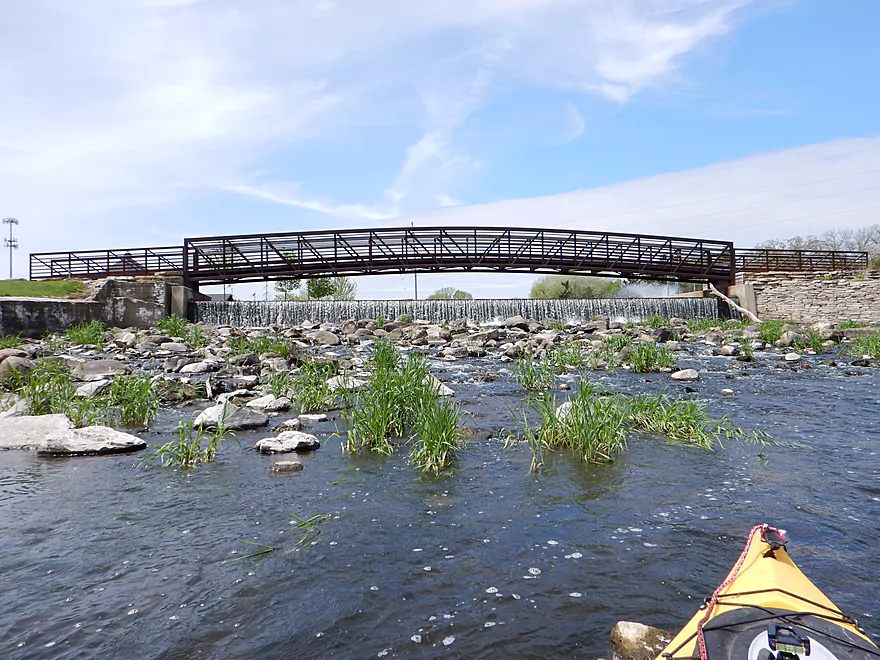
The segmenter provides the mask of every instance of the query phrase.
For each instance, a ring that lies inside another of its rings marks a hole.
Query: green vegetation
[[[759,335],[760,339],[770,344],[773,344],[780,339],[783,332],[782,328],[787,323],[783,321],[764,320],[759,327]]]
[[[590,356],[583,343],[576,341],[566,341],[559,344],[554,348],[549,357],[549,361],[553,368],[558,373],[563,373],[570,370],[580,370],[586,367],[590,362]]]
[[[219,427],[213,431],[208,431],[203,428],[194,426],[192,420],[181,421],[173,432],[177,439],[160,446],[154,445],[154,450],[145,456],[139,465],[143,467],[156,463],[166,467],[195,468],[198,464],[211,462],[215,460],[217,448],[220,441],[233,434],[229,428]],[[201,444],[207,439],[207,445]]]
[[[293,278],[281,278],[275,282],[275,291],[284,301],[297,300],[354,300],[356,296],[357,286],[354,278],[342,276],[343,277],[333,277],[310,279],[305,281]]]
[[[185,337],[189,323],[187,319],[173,315],[160,318],[155,325],[156,329],[160,330],[174,337]]]
[[[231,350],[233,355],[237,355],[249,353],[254,353],[258,355],[273,354],[281,357],[288,358],[292,357],[296,351],[290,340],[276,336],[264,336],[250,337],[234,336],[228,340],[227,345]]]
[[[852,320],[848,320],[840,324],[839,329],[843,330],[860,328],[864,327],[868,324],[858,321]]]
[[[55,360],[39,360],[31,373],[26,377],[18,375],[8,387],[28,402],[31,415],[66,414],[77,427],[99,424],[146,428],[159,411],[158,396],[149,378],[145,376],[128,376],[116,378],[109,387],[95,396],[81,397],[75,395],[77,388],[65,363]]]
[[[754,357],[755,351],[753,339],[744,337],[739,339],[739,347],[740,356],[746,360],[752,360]]]
[[[666,368],[671,368],[675,366],[675,358],[672,352],[665,347],[652,343],[639,343],[633,347],[624,359],[626,363],[630,364],[634,373],[645,373],[656,372]]]
[[[102,322],[95,320],[88,323],[84,322],[78,325],[68,328],[65,333],[67,337],[72,343],[87,346],[91,345],[99,349],[104,349],[106,342],[104,335],[106,328]]]
[[[813,329],[809,329],[804,333],[805,339],[799,340],[792,344],[792,348],[801,352],[809,350],[817,354],[821,354],[828,351],[827,347],[824,345],[825,339],[820,332]]]
[[[645,327],[649,327],[654,329],[658,329],[664,327],[668,327],[670,324],[670,320],[657,314],[654,314],[640,324]]]
[[[880,360],[880,331],[874,334],[862,336],[855,339],[850,343],[845,345],[844,351],[848,354],[853,355],[862,356],[866,355],[873,359]]]
[[[412,444],[410,462],[423,472],[438,474],[454,465],[456,451],[465,444],[460,427],[458,406],[453,402],[438,400],[424,355],[410,352],[403,360],[393,343],[384,339],[376,342],[369,363],[371,374],[365,386],[358,391],[345,393],[343,415],[346,432],[343,448],[352,453],[368,451],[389,455],[394,451],[395,446],[392,440],[408,436]]]
[[[734,426],[726,416],[716,419],[709,417],[706,404],[693,400],[671,399],[664,390],[656,394],[629,396],[607,392],[590,383],[582,382],[567,404],[558,405],[556,395],[548,392],[527,401],[527,408],[521,412],[520,432],[532,451],[532,470],[542,465],[544,452],[567,449],[584,461],[593,462],[608,462],[626,447],[626,430],[641,430],[663,436],[670,442],[691,445],[705,449],[713,449],[722,438],[743,440],[760,444],[762,448],[770,442],[770,436],[761,430],[746,432]],[[529,422],[530,412],[532,417],[537,416],[537,426]],[[508,444],[518,441],[511,433]]]
[[[7,348],[18,348],[21,344],[21,340],[20,336],[16,334],[17,335],[0,335],[0,349]]]
[[[718,319],[704,318],[702,319],[695,319],[687,321],[687,327],[691,333],[695,333],[715,328],[721,330],[743,330],[752,323],[746,319]]]
[[[48,297],[61,298],[82,293],[84,286],[82,282],[74,280],[49,280],[39,281],[17,280],[2,280],[0,284],[0,296],[23,297]]]
[[[530,354],[523,353],[518,357],[513,366],[513,371],[514,377],[518,384],[524,389],[528,391],[537,391],[544,390],[552,386],[555,378],[555,370],[548,359],[545,356],[542,360],[537,360]]]
[[[327,380],[338,374],[338,365],[333,362],[322,363],[313,361],[304,361],[296,372],[292,372],[292,383],[286,394],[301,413],[306,413],[328,408],[333,402],[334,396],[327,384]]]
[[[530,294],[531,299],[567,299],[608,298],[613,297],[623,286],[623,282],[616,279],[586,276],[554,275],[550,275],[539,278],[533,285]]]
[[[473,299],[473,295],[465,291],[459,290],[453,287],[445,287],[440,289],[439,289],[427,297],[428,300],[433,300],[456,299],[460,300],[467,299]]]
[[[320,535],[319,525],[329,518],[329,514],[318,514],[306,519],[301,518],[291,513],[287,514],[297,522],[295,529],[304,531],[302,535],[298,541],[292,547],[285,551],[285,554],[299,550],[310,538]],[[239,559],[247,559],[261,556],[269,554],[277,550],[277,547],[253,541],[242,540],[243,543],[261,548],[261,550],[236,558]],[[317,542],[311,541],[311,545]]]

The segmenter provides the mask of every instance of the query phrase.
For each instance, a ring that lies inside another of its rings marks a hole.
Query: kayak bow
[[[844,614],[800,571],[788,555],[783,532],[763,523],[753,528],[742,554],[725,580],[664,650],[657,659],[746,660],[798,660],[809,657],[813,660],[880,660],[880,650],[865,634],[855,619]]]

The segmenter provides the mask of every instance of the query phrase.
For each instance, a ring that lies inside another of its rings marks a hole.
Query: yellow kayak
[[[662,652],[657,659],[748,660],[845,660],[880,660],[880,650],[864,633],[855,619],[844,614],[802,573],[788,556],[783,532],[764,524],[753,528],[742,554],[726,579]]]

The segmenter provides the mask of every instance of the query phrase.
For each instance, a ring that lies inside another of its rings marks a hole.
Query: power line
[[[4,240],[5,245],[9,248],[9,280],[13,279],[13,251],[18,249],[18,241],[13,236],[13,225],[19,225],[19,219],[8,217],[2,220],[3,223],[9,225],[9,238]]]

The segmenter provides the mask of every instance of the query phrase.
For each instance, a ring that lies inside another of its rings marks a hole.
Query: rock
[[[302,423],[300,419],[296,418],[292,418],[284,421],[281,426],[284,430],[288,430],[299,431],[302,427]]]
[[[475,426],[466,424],[461,427],[462,436],[466,439],[489,439],[492,437],[492,433],[488,431],[483,431]]]
[[[731,345],[723,345],[713,350],[713,355],[724,356],[734,356],[737,352],[737,348]]]
[[[570,414],[572,409],[573,405],[571,401],[566,401],[558,406],[556,410],[556,416],[557,420],[561,421],[565,421]]]
[[[528,321],[524,317],[520,315],[514,315],[514,316],[506,318],[502,323],[503,326],[510,328],[516,328],[527,331],[529,327]]]
[[[442,351],[442,357],[447,358],[455,359],[468,357],[468,350],[467,346],[454,346],[446,348]]]
[[[5,408],[0,415],[0,419],[11,417],[20,417],[29,415],[30,411],[30,406],[27,400],[21,398],[15,394],[4,394],[0,396],[0,407]]]
[[[720,394],[723,396],[734,396],[735,394],[734,390],[727,388],[720,390]]]
[[[74,368],[72,372],[72,377],[79,380],[88,381],[100,380],[129,373],[129,366],[119,360],[107,359],[98,359],[81,363]]]
[[[16,377],[25,377],[29,375],[35,366],[33,362],[26,358],[13,355],[4,359],[0,364],[0,382],[7,384],[14,381]]]
[[[610,635],[612,655],[619,660],[654,660],[672,639],[673,635],[665,631],[635,622],[621,621],[616,624]]]
[[[115,335],[113,342],[118,348],[128,348],[135,345],[137,341],[137,336],[131,332],[123,332]]]
[[[324,330],[318,330],[307,335],[307,338],[312,340],[317,346],[336,346],[341,344],[340,338],[334,333]]]
[[[802,358],[801,357],[798,353],[794,352],[790,352],[792,353],[788,353],[784,356],[784,360],[787,362],[794,362],[798,361]]]
[[[79,386],[75,392],[75,396],[80,397],[92,397],[97,395],[111,385],[112,380],[106,379],[91,381]]]
[[[42,446],[47,435],[51,433],[73,429],[73,424],[65,415],[54,414],[50,415],[11,417],[0,419],[0,449],[37,449]]]
[[[244,353],[229,358],[228,360],[229,364],[236,366],[254,366],[259,365],[260,361],[258,355],[254,353]]]
[[[699,380],[699,372],[695,369],[685,369],[674,372],[670,375],[670,379],[678,381],[694,381]]]
[[[261,439],[255,444],[254,449],[263,453],[287,453],[297,451],[311,451],[320,448],[320,443],[317,438],[313,435],[297,431],[284,431],[276,436]]]
[[[452,335],[450,331],[446,329],[439,326],[432,326],[427,329],[427,339],[438,339],[444,342],[448,341],[452,339]]]
[[[203,374],[208,373],[214,369],[214,364],[206,362],[194,362],[183,366],[179,369],[179,373],[184,374]]]
[[[273,373],[278,373],[290,371],[290,363],[286,358],[280,357],[272,357],[270,358],[266,358],[263,362],[264,367]]]
[[[435,395],[441,397],[454,397],[455,393],[452,389],[445,385],[441,381],[431,374],[427,374],[423,382],[430,387]]]
[[[286,397],[277,397],[269,393],[268,395],[249,401],[245,404],[247,407],[268,412],[278,412],[288,410],[291,405],[290,399]]]
[[[282,474],[298,472],[303,470],[303,464],[297,461],[277,461],[270,466],[270,472]]]
[[[229,428],[243,429],[260,427],[268,424],[268,417],[262,413],[254,410],[226,403],[207,408],[196,417],[194,425],[198,427],[215,428],[222,424]]]
[[[168,351],[170,352],[181,353],[189,351],[189,348],[186,344],[177,342],[164,342],[159,345],[160,350]]]
[[[673,332],[671,328],[665,327],[661,327],[653,331],[652,336],[655,342],[660,343],[664,343],[670,340],[673,336]]]
[[[68,454],[81,455],[88,455],[135,451],[146,447],[146,442],[136,436],[104,426],[93,426],[79,429],[69,429],[52,432],[45,437],[42,445],[38,448],[38,452],[42,454],[64,455]]]
[[[803,334],[794,330],[790,330],[785,332],[781,335],[780,339],[775,342],[775,346],[780,348],[789,347],[796,343],[808,343],[807,337]]]
[[[349,375],[339,375],[329,378],[326,383],[332,393],[341,390],[349,391],[356,390],[363,387],[367,382]]]
[[[28,358],[29,356],[27,352],[23,350],[15,348],[4,348],[0,350],[0,361],[2,361],[9,357]]]
[[[328,417],[325,413],[311,413],[309,414],[299,414],[299,420],[303,423],[316,423],[320,422],[327,421]]]

